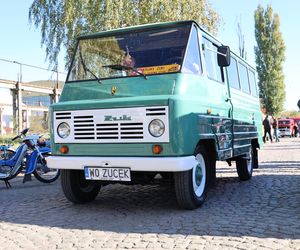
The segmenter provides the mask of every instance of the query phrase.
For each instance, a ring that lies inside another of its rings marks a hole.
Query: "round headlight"
[[[67,123],[63,122],[64,123],[60,123],[57,128],[57,130],[58,136],[62,138],[63,139],[67,138],[70,134],[70,127]]]
[[[151,135],[155,137],[159,137],[163,135],[165,131],[165,126],[163,122],[164,121],[158,120],[160,119],[156,119],[151,121],[148,128]]]

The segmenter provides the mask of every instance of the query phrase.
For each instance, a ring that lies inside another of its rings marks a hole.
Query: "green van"
[[[96,198],[102,186],[113,183],[136,184],[148,184],[167,181],[173,185],[179,206],[188,209],[197,208],[204,202],[208,187],[214,183],[216,175],[216,161],[236,162],[237,174],[241,180],[251,179],[253,169],[258,167],[258,156],[257,151],[262,141],[262,125],[255,70],[246,62],[193,21],[175,22],[144,25],[113,30],[79,37],[71,66],[59,102],[50,106],[52,155],[48,160],[49,167],[61,169],[61,183],[64,194],[71,202],[78,203],[90,202]]]

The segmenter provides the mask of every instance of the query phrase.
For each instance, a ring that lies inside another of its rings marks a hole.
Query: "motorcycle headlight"
[[[70,134],[70,126],[65,122],[61,123],[60,123],[57,128],[57,130],[58,136],[62,138],[63,139],[67,138]]]
[[[150,134],[155,137],[159,137],[163,135],[165,131],[165,126],[163,122],[164,121],[162,121],[158,119],[155,119],[151,121],[148,127],[149,131]]]

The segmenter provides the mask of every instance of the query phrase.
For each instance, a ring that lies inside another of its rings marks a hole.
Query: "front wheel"
[[[101,186],[97,181],[86,180],[84,176],[84,171],[80,170],[65,170],[65,169],[61,171],[61,183],[62,189],[65,195],[68,200],[74,203],[85,203],[93,201],[99,193]]]
[[[193,165],[191,170],[183,172],[174,173],[174,182],[176,195],[179,206],[185,209],[194,209],[202,205],[206,197],[208,181],[207,175],[209,163],[210,161],[206,152],[204,148],[200,147],[196,153],[194,165]]]
[[[58,179],[58,178],[60,174],[60,170],[58,169],[52,169],[48,168],[46,159],[45,159],[47,156],[50,156],[47,154],[43,154],[43,155],[45,158],[43,159],[42,159],[39,157],[38,157],[36,165],[36,167],[33,173],[36,179],[43,183],[51,183]]]

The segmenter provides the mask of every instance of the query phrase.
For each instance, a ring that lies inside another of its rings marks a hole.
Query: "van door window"
[[[256,97],[258,96],[256,82],[255,75],[253,71],[252,70],[248,70],[249,75],[249,79],[250,85],[251,94]]]
[[[202,70],[201,68],[199,44],[198,35],[195,26],[193,26],[188,45],[184,61],[182,68],[182,72],[184,73],[199,74],[197,75],[201,74]]]
[[[248,76],[246,65],[245,67],[243,64],[239,63],[239,72],[240,78],[241,90],[244,92],[249,94],[250,92]]]
[[[238,75],[237,66],[237,60],[235,58],[231,57],[231,62],[229,66],[227,68],[228,79],[230,86],[236,89],[240,89],[239,79]]]
[[[204,49],[203,55],[204,53],[206,67],[207,71],[207,74],[209,78],[215,80],[219,82],[223,82],[222,73],[222,69],[218,66],[217,59],[217,53],[218,47],[210,41],[205,38],[203,38],[204,43],[206,48],[208,48],[209,49]]]

